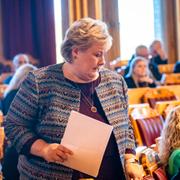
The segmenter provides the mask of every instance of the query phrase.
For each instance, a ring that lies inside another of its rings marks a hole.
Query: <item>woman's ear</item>
[[[72,49],[72,57],[74,58],[78,56],[79,51],[80,50],[76,47]]]

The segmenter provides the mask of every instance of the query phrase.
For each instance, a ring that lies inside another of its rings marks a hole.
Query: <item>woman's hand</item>
[[[136,156],[132,154],[125,154],[124,158],[125,160],[125,168],[126,176],[128,180],[142,180],[144,175],[145,175],[145,173],[142,166],[138,164],[138,161],[136,160]]]
[[[43,153],[43,157],[46,161],[51,162],[59,163],[62,162],[66,161],[68,158],[68,156],[73,154],[73,152],[67,148],[60,144],[54,143],[52,144],[48,144],[45,148],[44,146]]]
[[[151,84],[153,83],[153,79],[151,79],[151,78],[147,76],[142,76],[144,77],[139,78],[139,82],[145,82]]]
[[[125,166],[126,175],[128,179],[129,180],[142,180],[144,175],[144,171],[142,166],[137,163],[126,163]]]
[[[43,140],[42,139],[38,139],[32,144],[30,152],[31,154],[44,158],[47,162],[51,162],[58,163],[66,161],[68,158],[68,156],[73,154],[73,152],[67,148],[62,145],[57,143],[53,143],[49,144]]]

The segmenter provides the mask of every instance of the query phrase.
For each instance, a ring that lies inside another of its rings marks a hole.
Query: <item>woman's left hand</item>
[[[143,167],[137,163],[126,163],[125,165],[125,169],[128,180],[142,180],[144,175],[145,175],[144,172]]]

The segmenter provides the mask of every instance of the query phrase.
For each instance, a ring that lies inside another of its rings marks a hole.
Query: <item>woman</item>
[[[159,153],[162,163],[166,169],[170,177],[170,178],[175,179],[178,177],[180,177],[180,106],[177,106],[169,113],[167,117],[162,131],[161,136],[159,148]]]
[[[106,24],[100,21],[89,18],[85,18],[73,23],[71,27],[67,30],[64,41],[61,48],[62,55],[66,62],[61,64],[54,65],[43,68],[31,73],[27,78],[14,100],[6,119],[5,130],[7,136],[12,142],[21,155],[19,159],[18,167],[21,179],[45,179],[76,180],[82,178],[87,178],[90,176],[58,164],[67,160],[69,156],[73,156],[73,152],[69,149],[59,144],[63,136],[71,110],[75,110],[105,123],[111,124],[114,128],[105,152],[97,179],[124,179],[123,167],[125,167],[128,176],[132,178],[142,178],[142,172],[136,162],[133,154],[135,146],[132,127],[128,118],[127,109],[127,90],[126,85],[121,76],[101,67],[105,64],[105,54],[111,46],[112,39],[108,32]]]
[[[148,60],[143,57],[138,56],[134,58],[131,63],[130,66],[128,74],[125,76],[125,80],[127,84],[128,88],[148,87],[156,87],[156,85],[153,80],[154,79],[150,78],[150,75],[148,67]]]

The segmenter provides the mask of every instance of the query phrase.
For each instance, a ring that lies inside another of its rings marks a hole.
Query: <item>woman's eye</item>
[[[95,56],[97,57],[101,57],[102,55],[102,53],[96,53]]]

